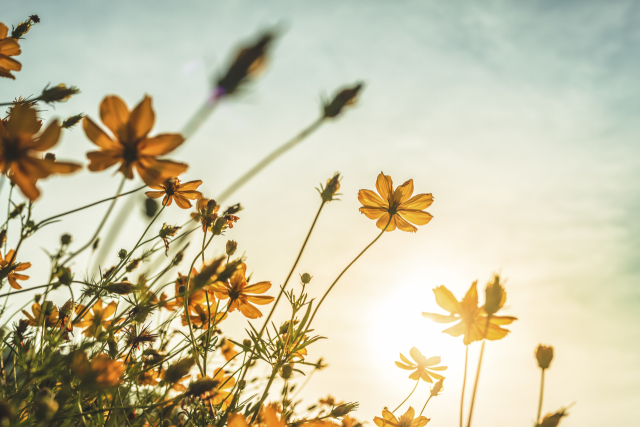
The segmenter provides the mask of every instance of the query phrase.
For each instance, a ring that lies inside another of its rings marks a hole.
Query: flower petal
[[[96,124],[88,117],[83,118],[83,128],[87,137],[95,144],[100,147],[106,150],[121,150],[122,146],[114,141]]]
[[[250,304],[246,303],[242,304],[239,304],[238,308],[245,317],[252,319],[254,319],[262,317],[262,313],[254,306]]]
[[[370,190],[362,189],[358,193],[358,199],[363,206],[370,207],[368,206],[375,207],[388,208],[389,204],[378,196],[375,192]]]
[[[437,286],[433,291],[435,296],[436,302],[439,306],[448,312],[452,314],[461,314],[462,307],[455,297],[446,287],[442,286]]]
[[[134,108],[129,117],[128,124],[129,134],[132,141],[137,141],[145,137],[151,130],[155,121],[155,114],[151,105],[151,99],[149,96],[145,95],[144,99]]]
[[[416,225],[424,225],[428,223],[433,217],[430,213],[421,211],[413,210],[408,210],[402,209],[397,212],[405,219],[405,220]]]
[[[439,356],[432,356],[434,357],[427,358],[425,364],[425,365],[429,367],[431,366],[438,365],[440,362],[441,364],[441,357]]]
[[[140,155],[149,156],[155,156],[167,154],[172,151],[183,143],[185,139],[179,134],[161,134],[154,137],[145,139],[140,142],[138,146],[138,151]]]
[[[271,296],[257,295],[249,295],[246,297],[248,301],[255,304],[264,305],[271,303],[275,298]]]
[[[437,323],[450,323],[459,320],[459,318],[455,316],[451,315],[441,315],[441,314],[422,312],[423,317],[424,317]]]
[[[397,188],[394,193],[394,198],[395,202],[401,204],[409,199],[414,190],[413,180],[410,179]]]
[[[401,217],[397,215],[394,215],[394,218],[399,229],[406,232],[411,232],[415,233],[418,229],[414,226]]]
[[[423,210],[428,208],[433,202],[433,197],[431,193],[426,194],[419,194],[414,196],[408,200],[402,203],[399,209],[410,210]]]
[[[8,132],[12,135],[24,140],[29,139],[38,132],[41,126],[37,118],[36,110],[26,105],[22,104],[23,105],[18,105],[12,108],[9,118],[5,125]]]
[[[376,226],[381,229],[384,230],[386,226],[386,231],[389,232],[394,231],[396,228],[395,214],[390,220],[390,214],[385,212],[378,220],[376,223]]]
[[[38,151],[44,151],[49,149],[53,147],[58,141],[60,136],[61,130],[58,120],[53,120],[47,127],[39,137],[39,138],[29,141],[23,144],[23,147],[31,149]]]
[[[414,370],[415,368],[415,366],[409,366],[397,361],[394,363],[400,368],[406,370]]]
[[[376,186],[378,192],[383,199],[390,203],[392,198],[393,192],[393,184],[392,180],[390,176],[386,176],[382,171],[377,177]]]
[[[128,108],[122,99],[116,95],[111,95],[105,97],[101,103],[100,108],[100,116],[103,123],[111,130],[113,134],[119,137],[121,141],[125,141],[127,139],[126,128],[130,115]]]
[[[386,211],[387,213],[387,208],[376,207],[372,207],[366,206],[367,207],[362,207],[358,210],[370,219],[375,219],[373,220],[380,218]]]
[[[263,281],[252,285],[247,286],[243,289],[243,293],[249,293],[260,294],[265,292],[270,289],[271,285],[271,282],[267,281]]]

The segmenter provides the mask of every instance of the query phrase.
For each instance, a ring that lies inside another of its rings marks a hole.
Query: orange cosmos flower
[[[238,354],[238,351],[235,350],[235,345],[229,340],[223,337],[222,344],[220,347],[220,350],[226,361],[228,361]]]
[[[155,114],[152,108],[151,99],[148,95],[130,112],[123,100],[117,96],[113,95],[105,97],[100,106],[100,114],[102,122],[107,126],[114,136],[113,138],[106,133],[88,117],[83,118],[83,127],[88,138],[99,147],[100,151],[89,152],[87,156],[90,161],[88,168],[92,171],[101,171],[119,163],[119,170],[129,179],[133,179],[133,169],[135,168],[143,181],[148,185],[157,185],[168,178],[177,176],[187,170],[188,165],[168,160],[162,160],[155,158],[172,151],[184,142],[184,138],[178,134],[161,134],[154,137],[147,137],[155,121]]]
[[[448,368],[445,366],[435,366],[441,362],[441,358],[438,355],[427,359],[415,346],[410,351],[410,355],[415,362],[414,364],[402,354],[400,354],[401,362],[396,361],[395,364],[402,369],[415,371],[410,374],[409,378],[413,380],[419,380],[420,378],[429,383],[433,383],[432,377],[433,379],[440,380],[445,377],[430,371],[442,371]]]
[[[214,372],[213,378],[203,377],[190,385],[187,395],[199,395],[204,401],[209,401],[215,406],[224,402],[223,409],[226,409],[227,403],[227,399],[231,397],[230,390],[235,384],[235,378],[232,376],[225,376],[223,368],[217,368]]]
[[[22,310],[22,312],[27,318],[30,326],[40,327],[44,324],[45,327],[55,327],[59,320],[59,315],[58,310],[51,301],[45,301],[43,305],[45,305],[46,309],[44,313],[42,311],[42,306],[38,303],[34,303],[32,306],[32,312],[33,316],[29,314],[26,310]]]
[[[382,418],[378,417],[374,417],[374,423],[379,427],[423,427],[431,420],[421,415],[420,417],[414,418],[415,414],[415,410],[411,407],[409,407],[405,414],[401,416],[399,420],[389,411],[387,409],[383,409],[382,414]]]
[[[411,197],[414,190],[412,178],[394,190],[392,179],[381,172],[376,180],[376,187],[380,196],[371,190],[359,190],[358,199],[364,205],[358,210],[371,219],[377,219],[377,227],[391,232],[397,228],[403,231],[416,232],[417,228],[411,224],[425,225],[432,219],[432,215],[423,211],[433,203],[433,194],[419,194]]]
[[[485,338],[491,340],[498,340],[505,337],[510,331],[501,327],[501,325],[509,324],[516,320],[516,317],[508,316],[488,316],[482,307],[478,307],[477,281],[474,281],[462,301],[458,301],[450,291],[444,286],[439,286],[433,290],[438,305],[451,314],[447,315],[422,312],[423,316],[438,323],[447,323],[458,322],[457,324],[443,331],[455,337],[464,335],[463,343],[467,345],[475,341],[480,341]]]
[[[223,312],[215,313],[215,306],[211,304],[208,308],[206,304],[196,304],[188,306],[188,313],[190,322],[194,327],[206,330],[212,325],[217,325],[218,323],[226,318],[226,313]],[[188,322],[186,317],[187,313],[186,311],[182,313],[182,324],[187,326]]]
[[[201,180],[190,181],[182,184],[178,178],[174,177],[166,180],[162,183],[158,185],[149,185],[150,188],[161,191],[151,191],[144,193],[149,197],[154,199],[164,196],[163,203],[162,201],[163,206],[169,206],[174,200],[179,207],[183,209],[189,209],[192,205],[189,200],[199,199],[202,198],[202,193],[195,190],[202,184]]]
[[[15,79],[15,76],[12,75],[11,71],[21,71],[21,63],[10,56],[16,56],[21,54],[20,46],[16,40],[10,37],[7,37],[8,33],[8,28],[4,23],[0,23],[0,77]]]
[[[111,302],[107,306],[103,308],[103,301],[99,299],[85,315],[75,326],[80,327],[86,327],[82,333],[88,337],[97,337],[102,330],[110,327],[114,319],[106,320],[115,313],[117,305],[115,301]]]
[[[124,362],[113,360],[103,353],[98,354],[89,362],[85,353],[81,350],[76,350],[72,355],[71,368],[81,380],[81,387],[92,389],[99,389],[116,386],[120,384],[122,375],[125,370]]]
[[[17,280],[28,280],[29,276],[17,273],[15,271],[23,271],[31,267],[31,263],[28,262],[24,263],[19,263],[15,262],[15,252],[13,249],[8,251],[4,259],[0,251],[0,280],[6,277],[11,287],[18,290],[22,288],[17,282]]]
[[[0,172],[7,175],[13,183],[17,185],[25,196],[32,200],[36,200],[41,194],[35,184],[38,179],[46,178],[52,174],[68,174],[81,168],[79,164],[64,162],[58,162],[51,158],[36,157],[36,152],[43,152],[53,147],[58,141],[62,129],[56,119],[37,137],[35,137],[41,127],[41,122],[37,119],[36,110],[26,105],[17,105],[12,108],[8,120],[0,120]]]
[[[261,294],[267,291],[271,287],[271,283],[267,281],[261,282],[248,286],[247,280],[245,276],[246,272],[246,265],[244,262],[233,274],[228,282],[216,282],[215,294],[220,299],[230,299],[228,312],[239,310],[246,318],[255,319],[261,317],[262,313],[253,304],[265,305],[273,301],[275,297],[251,294]]]

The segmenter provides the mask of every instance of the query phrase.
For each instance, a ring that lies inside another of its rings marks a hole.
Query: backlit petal
[[[402,203],[399,209],[412,210],[423,210],[429,207],[433,202],[433,197],[431,193],[426,194],[419,194],[414,196],[408,200]]]
[[[139,143],[138,150],[141,155],[152,156],[164,155],[172,151],[184,142],[184,138],[179,134],[161,134],[154,137],[145,139]]]
[[[433,217],[430,213],[421,211],[413,210],[404,210],[404,209],[397,212],[407,221],[416,225],[424,225],[428,223]]]
[[[423,317],[424,317],[437,323],[450,323],[459,320],[459,318],[452,315],[441,315],[441,314],[422,312]]]
[[[388,208],[388,202],[380,198],[380,196],[371,190],[361,189],[358,193],[358,199],[362,205],[367,206]]]
[[[259,294],[263,293],[270,289],[271,285],[271,282],[267,281],[263,281],[252,285],[246,286],[243,290],[244,293],[248,293]]]
[[[126,126],[128,122],[130,114],[128,108],[122,99],[115,95],[109,95],[104,98],[100,106],[100,116],[102,121],[112,132],[116,136],[122,140],[126,133]]]
[[[25,140],[30,138],[40,130],[40,124],[37,118],[36,110],[26,105],[17,105],[12,108],[8,121],[6,123],[6,129],[10,134]]]
[[[358,209],[362,213],[368,218],[371,219],[377,219],[379,218],[387,212],[387,208],[371,207],[362,207]]]
[[[409,366],[397,361],[394,363],[400,368],[406,370],[411,370],[415,369],[415,366]]]
[[[417,232],[418,229],[398,215],[394,215],[394,218],[399,229],[406,232]]]
[[[458,302],[454,295],[444,286],[437,286],[433,291],[435,296],[436,302],[440,307],[452,314],[461,314],[461,310],[462,308],[460,302]]]
[[[138,141],[147,135],[151,130],[155,121],[155,114],[151,105],[151,99],[149,96],[145,96],[143,100],[135,107],[131,113],[128,121],[128,125],[131,138],[132,141]]]
[[[377,177],[376,186],[378,192],[384,201],[390,202],[393,194],[393,184],[392,180],[390,176],[386,176],[382,171]]]
[[[107,150],[114,150],[121,149],[121,145],[115,142],[96,124],[89,118],[85,117],[83,120],[83,128],[87,137],[95,144],[100,147]]]
[[[394,199],[396,202],[401,204],[409,199],[414,190],[413,181],[414,180],[410,179],[397,188],[394,193]]]

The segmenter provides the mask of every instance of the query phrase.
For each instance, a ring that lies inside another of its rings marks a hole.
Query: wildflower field
[[[410,277],[402,274],[431,242],[429,232],[438,225],[437,205],[455,196],[437,193],[429,181],[415,179],[410,153],[406,165],[376,163],[377,171],[363,180],[347,183],[359,167],[369,170],[366,151],[346,161],[336,160],[349,149],[335,144],[330,154],[295,158],[321,131],[340,141],[340,128],[368,99],[371,80],[349,79],[323,93],[311,121],[284,126],[289,135],[279,142],[241,148],[210,133],[219,115],[239,129],[250,125],[227,112],[244,106],[278,58],[278,44],[288,36],[284,24],[265,26],[239,41],[217,63],[201,105],[192,105],[176,119],[169,104],[147,87],[133,99],[114,88],[94,103],[79,101],[86,88],[48,79],[49,65],[30,55],[35,35],[48,32],[46,15],[26,10],[23,20],[12,22],[0,15],[0,189],[4,212],[0,218],[0,347],[0,426],[90,426],[369,427],[488,426],[486,415],[511,405],[492,390],[502,383],[523,394],[511,398],[529,408],[518,424],[539,427],[569,426],[578,401],[556,380],[550,405],[544,397],[563,346],[547,341],[518,341],[518,372],[514,376],[504,347],[521,331],[533,329],[536,318],[518,314],[524,309],[509,298],[518,283],[502,265],[487,265],[482,271],[413,279],[421,289],[389,281],[389,277]],[[389,373],[370,372],[371,383],[351,375],[341,356],[360,360],[363,368],[371,365],[369,359],[381,358]],[[25,91],[14,86],[27,71],[48,84]],[[372,307],[366,330],[362,327],[369,295],[378,290],[384,303]],[[385,400],[372,417],[360,410],[373,393]],[[385,352],[377,355],[357,345],[363,336],[371,336]],[[306,194],[296,194],[288,184],[315,181]],[[278,207],[278,200],[294,201],[295,211]],[[360,225],[347,233],[341,223],[352,219]],[[371,151],[403,150],[392,142]],[[336,205],[347,206],[341,217],[331,216]],[[251,232],[241,233],[247,216],[252,218]],[[290,159],[306,164],[291,172]],[[345,170],[335,173],[331,158]],[[468,242],[460,234],[450,241]],[[474,216],[473,205],[462,214]],[[100,59],[117,64],[118,57]],[[189,168],[204,161],[206,168]],[[301,64],[314,58],[296,58]],[[327,173],[311,176],[319,168]],[[73,136],[73,147],[64,144]]]

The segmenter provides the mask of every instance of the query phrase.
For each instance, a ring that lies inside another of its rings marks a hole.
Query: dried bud
[[[236,92],[241,85],[247,81],[256,77],[264,68],[266,61],[266,54],[275,36],[274,32],[267,32],[254,44],[240,49],[235,59],[224,76],[217,81],[215,96],[221,97],[230,95]]]
[[[287,364],[282,367],[281,372],[280,374],[283,379],[290,379],[293,373],[293,368],[291,364]]]
[[[240,203],[238,203],[231,206],[226,209],[223,215],[226,216],[235,214],[241,211],[243,208]]]
[[[238,244],[236,241],[232,240],[228,240],[226,244],[226,253],[228,257],[232,256],[236,252]]]
[[[195,364],[195,360],[192,358],[186,358],[175,363],[169,366],[165,372],[164,379],[167,383],[173,384],[177,382],[189,373],[191,367]]]
[[[551,413],[546,415],[540,423],[535,426],[537,427],[557,427],[562,419],[563,418],[569,415],[566,412],[568,408],[563,408],[555,413]]]
[[[311,282],[312,276],[307,273],[305,273],[301,275],[301,280],[302,284],[306,285],[307,284]]]
[[[44,157],[44,160],[50,161],[54,161],[55,163],[56,157],[55,153],[49,152],[47,152]]]
[[[177,233],[181,228],[180,226],[175,226],[167,225],[165,222],[159,232],[159,236],[163,239],[167,239],[168,237],[172,237],[176,235]]]
[[[62,235],[60,239],[61,244],[66,246],[70,244],[72,240],[72,236],[70,234],[66,234],[66,233]]]
[[[22,212],[25,206],[25,203],[21,203],[21,204],[15,206],[14,208],[9,215],[9,219],[13,219],[20,215]]]
[[[29,18],[32,22],[33,24],[40,23],[40,19],[38,15],[30,15]]]
[[[36,294],[34,297],[34,302],[39,303],[42,297],[42,294]]]
[[[141,258],[137,258],[132,260],[128,263],[128,264],[126,268],[125,267],[126,272],[131,272],[136,269],[139,265],[141,261]]]
[[[39,97],[40,100],[49,104],[59,102],[63,102],[67,100],[72,96],[79,93],[79,89],[73,86],[69,87],[62,83],[58,85],[51,88],[47,86]]]
[[[348,403],[342,404],[332,409],[330,416],[335,418],[344,416],[353,411],[358,409],[359,403],[355,402],[350,402],[352,403]]]
[[[538,362],[539,367],[544,370],[549,368],[554,355],[554,351],[552,346],[546,346],[541,344],[536,348],[535,355]]]
[[[11,38],[12,38],[17,40],[23,37],[31,28],[33,24],[39,22],[39,18],[37,22],[32,20],[31,18],[30,18],[25,21],[21,23],[16,27],[12,29],[12,31]]]
[[[159,203],[154,199],[148,198],[146,199],[145,200],[145,207],[144,211],[146,216],[150,218],[151,218],[155,217],[156,213],[157,213],[159,208]]]
[[[484,307],[485,312],[490,316],[496,313],[503,306],[506,299],[506,294],[504,288],[500,283],[500,276],[496,274],[493,279],[493,281],[488,284],[485,290],[486,301]]]
[[[443,384],[444,378],[442,378],[435,383],[431,390],[430,395],[431,397],[438,396],[441,392],[443,389]]]
[[[315,365],[315,369],[318,370],[322,370],[328,367],[329,365],[324,363],[324,362],[323,358],[320,358],[316,363]]]
[[[361,82],[352,87],[344,89],[337,93],[333,100],[329,104],[325,103],[324,108],[324,118],[332,118],[337,117],[345,106],[355,104],[357,95],[363,86]]]
[[[41,421],[46,420],[51,420],[54,416],[58,409],[59,405],[56,401],[53,394],[50,389],[45,387],[40,390],[37,394],[34,401],[35,407],[35,415],[37,419]]]
[[[64,120],[61,126],[62,128],[69,129],[73,127],[78,123],[85,117],[85,113],[81,113],[76,115],[68,117],[68,118]]]
[[[134,286],[131,282],[127,281],[123,281],[118,283],[110,283],[104,286],[104,289],[109,292],[121,295],[126,295],[134,291]]]
[[[318,190],[322,198],[323,202],[329,202],[337,199],[333,198],[338,195],[337,193],[340,188],[340,176],[339,172],[336,172],[333,177],[327,180],[326,187],[324,187],[320,183],[320,189]]]

